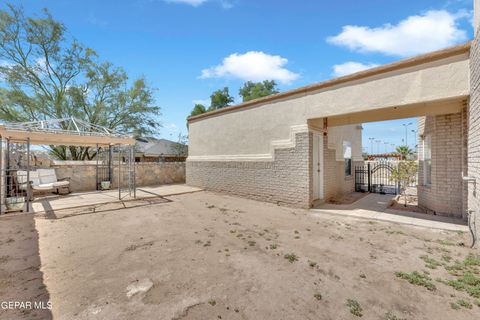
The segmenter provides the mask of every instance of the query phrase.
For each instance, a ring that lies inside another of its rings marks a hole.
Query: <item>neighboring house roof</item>
[[[177,156],[180,149],[179,146],[185,146],[181,144],[173,141],[162,139],[150,139],[148,140],[137,140],[136,147],[136,151],[143,154],[144,156],[149,157],[172,156]],[[184,147],[187,148],[187,146]]]
[[[284,99],[293,96],[303,94],[345,83],[351,82],[373,76],[422,64],[447,58],[453,56],[470,52],[471,42],[469,42],[437,51],[421,55],[362,71],[353,74],[340,77],[287,91],[252,100],[236,105],[226,107],[194,116],[187,117],[188,122],[191,122],[233,111],[255,107],[272,101]]]

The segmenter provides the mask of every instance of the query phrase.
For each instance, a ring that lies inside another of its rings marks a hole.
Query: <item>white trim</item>
[[[282,140],[275,140],[271,141],[269,148],[270,153],[264,154],[255,154],[233,155],[222,155],[188,156],[187,161],[274,161],[274,156],[276,148],[277,149],[294,148],[296,145],[296,134],[298,133],[309,132],[309,126],[306,124],[302,125],[296,125],[290,127],[290,138]]]
[[[187,157],[187,161],[273,161],[273,157],[269,154],[246,154],[244,155],[223,155],[201,156],[189,156]]]

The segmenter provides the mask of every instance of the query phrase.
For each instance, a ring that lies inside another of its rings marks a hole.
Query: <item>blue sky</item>
[[[43,8],[48,8],[55,18],[63,22],[74,37],[99,53],[100,57],[125,68],[132,78],[144,75],[155,89],[157,102],[162,108],[161,121],[164,125],[158,135],[175,140],[179,132],[186,133],[185,119],[192,109],[194,102],[207,100],[212,91],[228,85],[238,101],[238,88],[247,80],[276,79],[282,91],[287,90],[421,53],[464,42],[472,38],[471,14],[473,0],[418,1],[380,0],[357,1],[283,0],[142,0],[25,0],[10,2],[23,5],[28,14],[38,13]],[[369,136],[399,146],[406,133],[401,123],[415,122],[414,119],[364,125],[364,146],[370,150]],[[413,146],[413,133],[408,136],[409,144]]]

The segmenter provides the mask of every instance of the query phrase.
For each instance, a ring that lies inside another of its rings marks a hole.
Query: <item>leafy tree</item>
[[[415,153],[414,152],[411,148],[407,147],[409,146],[403,145],[405,146],[399,146],[396,148],[396,152],[399,154],[400,154],[402,160],[406,160]]]
[[[0,66],[0,79],[4,84],[0,92],[0,119],[9,122],[37,121],[46,119],[75,117],[91,123],[119,131],[132,132],[136,135],[153,133],[160,125],[157,119],[160,113],[160,108],[154,104],[153,91],[142,77],[131,82],[124,70],[106,62],[100,62],[96,53],[68,36],[68,32],[63,24],[55,20],[48,11],[44,9],[42,17],[26,17],[22,8],[8,5],[8,10],[0,10],[0,58],[3,62]],[[51,153],[58,158],[79,160],[90,159],[95,155],[88,147],[50,146]]]
[[[194,116],[202,114],[207,112],[208,111],[206,107],[204,105],[200,104],[195,104],[195,105],[190,114],[190,116]]]
[[[212,110],[216,110],[227,106],[234,102],[234,98],[229,94],[229,89],[228,87],[224,87],[224,88],[213,92],[211,96],[210,95],[211,103],[211,104],[208,111]]]
[[[249,101],[257,98],[264,97],[269,95],[274,94],[279,92],[276,87],[276,82],[273,80],[264,80],[266,81],[256,83],[249,81],[244,84],[239,91],[239,95],[243,98],[243,102]]]
[[[397,166],[397,167],[392,170],[391,179],[399,184],[400,188],[400,191],[404,198],[404,206],[407,207],[407,195],[406,191],[409,186],[415,182],[418,170],[418,165],[416,161],[410,161],[400,161]]]
[[[211,103],[208,108],[201,104],[197,104],[196,103],[189,116],[190,117],[202,114],[211,111],[219,109],[227,106],[234,102],[234,97],[230,96],[228,87],[224,87],[223,89],[217,90],[212,93],[210,97]],[[187,129],[188,127],[188,121],[187,123]]]

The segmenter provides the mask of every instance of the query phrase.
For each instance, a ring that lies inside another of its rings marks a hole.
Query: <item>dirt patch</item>
[[[405,201],[405,196],[401,195],[397,195],[390,203],[388,207],[391,209],[404,211],[420,213],[424,213],[427,214],[426,210],[418,206],[418,197],[415,195],[407,195],[406,198],[406,204]]]
[[[367,195],[369,194],[367,193],[355,192],[351,192],[351,193],[340,195],[339,196],[328,199],[327,202],[329,204],[335,204],[340,205],[351,204],[361,199]]]
[[[467,233],[434,230],[332,215],[314,215],[308,210],[295,209],[206,192],[168,197],[170,202],[106,212],[98,212],[61,219],[36,219],[36,225],[39,235],[41,266],[55,318],[64,319],[354,319],[361,314],[363,319],[473,319],[480,318],[480,308],[477,304],[475,281],[469,274],[478,271],[476,252],[466,247],[469,240]],[[5,252],[4,247],[21,241],[11,234],[2,237],[1,256],[15,257],[21,249]],[[7,271],[13,277],[16,270],[40,266],[21,260],[23,266]],[[15,240],[7,245],[8,237]],[[9,228],[18,228],[14,222]],[[19,285],[16,294],[22,293]]]
[[[141,248],[145,248],[143,249],[150,247],[154,244],[154,241],[151,241],[142,243],[134,244],[133,244],[129,246],[124,250],[126,251],[133,251]]]
[[[52,315],[47,305],[49,298],[49,293],[44,283],[43,273],[41,271],[38,234],[36,229],[33,215],[29,214],[19,214],[21,215],[1,216],[0,222],[0,303],[13,303],[17,302],[23,304],[16,307],[8,306],[2,306],[0,309],[0,319],[51,319]]]

